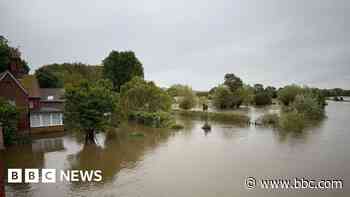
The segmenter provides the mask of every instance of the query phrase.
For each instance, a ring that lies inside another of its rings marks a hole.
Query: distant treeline
[[[102,66],[96,65],[88,65],[81,63],[64,63],[62,64],[55,64],[45,65],[38,69],[35,73],[40,85],[40,87],[45,88],[61,88],[65,87],[70,84],[70,85],[74,85],[78,83],[82,80],[95,81],[102,78]]]

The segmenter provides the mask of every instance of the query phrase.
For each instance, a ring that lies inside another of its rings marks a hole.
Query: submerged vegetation
[[[17,129],[16,130],[19,114],[19,110],[13,105],[12,105],[6,101],[4,99],[0,98],[0,126],[3,128],[4,140],[5,145],[9,145],[15,143],[16,136],[15,132]]]
[[[100,80],[96,82],[87,81],[83,81],[77,85],[71,86],[66,89],[65,96],[66,101],[65,106],[65,119],[74,129],[74,127],[81,131],[85,132],[85,143],[90,144],[88,143],[95,144],[95,136],[96,132],[105,131],[111,124],[111,117],[117,108],[118,100],[118,96],[112,89],[112,83],[107,80]]]
[[[326,104],[325,102],[325,98],[319,90],[306,87],[303,88],[295,85],[290,85],[292,86],[287,86],[279,91],[278,95],[282,106],[280,115],[274,114],[265,114],[260,118],[262,123],[266,125],[273,125],[278,127],[287,131],[301,131],[311,123],[315,121],[319,121],[326,116],[324,110]]]
[[[233,123],[246,124],[250,120],[248,116],[243,114],[241,114],[234,112],[210,112],[194,111],[178,110],[174,110],[174,113],[182,116],[193,117],[201,118],[201,119],[205,120],[207,119],[215,121],[225,121]]]

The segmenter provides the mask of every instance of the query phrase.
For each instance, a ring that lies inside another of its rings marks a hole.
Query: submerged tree
[[[13,105],[12,105],[6,101],[4,99],[0,98],[0,123],[3,129],[4,133],[4,143],[6,144],[10,144],[14,142],[15,132],[17,128],[17,124],[19,113],[15,106]]]
[[[108,57],[103,60],[103,74],[106,78],[110,79],[113,83],[113,86],[115,90],[120,91],[121,86],[132,79],[133,77],[137,76],[142,78],[144,77],[144,73],[143,68],[141,63],[132,51],[119,52],[117,51],[112,51],[108,56]]]
[[[127,114],[133,111],[156,112],[163,111],[167,112],[170,111],[172,101],[168,93],[157,86],[152,81],[148,82],[139,77],[134,77],[133,79],[125,84],[121,87],[120,96],[121,106],[123,113]]]
[[[188,86],[185,86],[183,93],[179,96],[181,96],[179,104],[179,107],[182,109],[188,110],[196,106],[197,100],[197,98],[195,94],[192,89]]]
[[[111,124],[110,120],[110,116],[114,113],[117,107],[118,101],[118,95],[113,90],[112,83],[107,80],[100,80],[96,82],[91,82],[84,80],[79,85],[71,86],[66,89],[65,96],[66,101],[65,106],[65,120],[69,121],[73,127],[85,132],[85,144],[95,144],[95,136],[96,132],[103,131]]]
[[[287,106],[292,103],[297,95],[303,93],[303,89],[300,87],[296,85],[289,85],[284,87],[278,91],[278,98],[282,103],[283,104]]]

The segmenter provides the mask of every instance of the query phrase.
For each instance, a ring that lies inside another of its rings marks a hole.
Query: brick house
[[[19,74],[14,70],[13,70],[0,73],[0,97],[4,98],[17,107],[20,111],[20,115],[18,125],[19,132],[28,131],[32,133],[55,131],[61,131],[64,129],[63,124],[63,111],[64,101],[62,97],[64,93],[63,89],[41,89],[35,76],[33,75],[25,75]]]

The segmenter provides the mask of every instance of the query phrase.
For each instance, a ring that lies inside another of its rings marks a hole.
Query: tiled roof
[[[40,95],[41,99],[46,101],[47,100],[51,101],[49,100],[51,99],[48,99],[48,97],[52,97],[52,101],[58,101],[63,100],[64,93],[64,89],[62,88],[41,88],[40,91]]]
[[[40,97],[40,88],[37,80],[35,76],[36,75],[26,75],[21,79],[19,79],[19,80],[23,86],[27,91],[29,95],[29,97]]]

